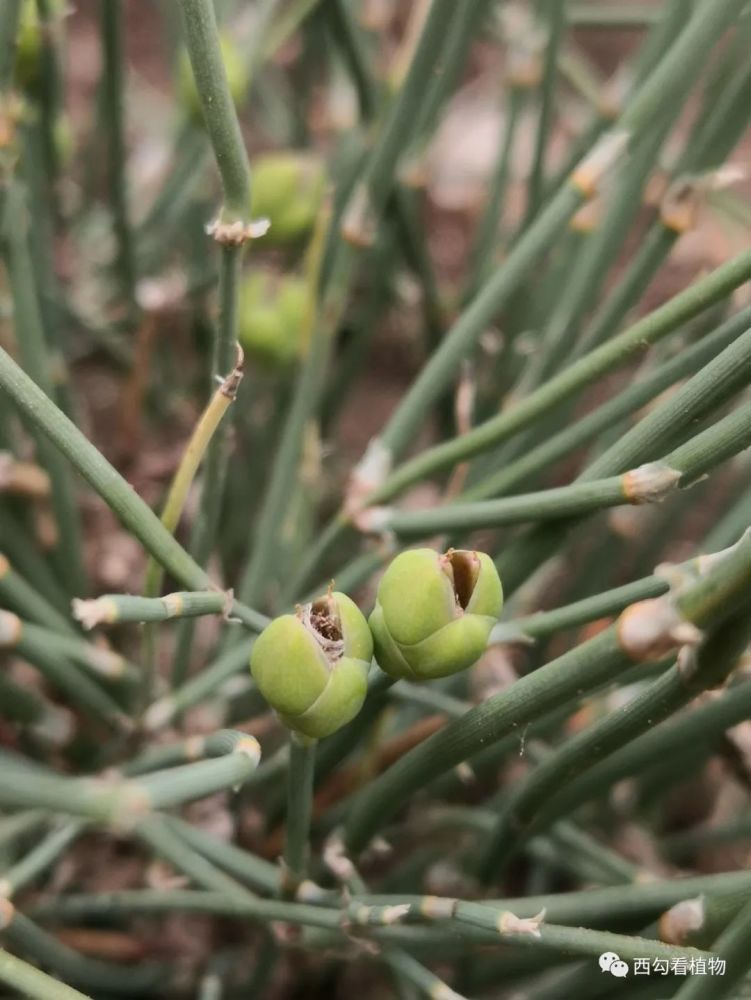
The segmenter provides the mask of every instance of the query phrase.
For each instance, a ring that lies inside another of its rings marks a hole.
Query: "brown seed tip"
[[[692,646],[696,645],[701,641],[702,633],[697,627],[681,618],[675,606],[667,594],[662,597],[637,602],[625,609],[621,614],[616,623],[618,642],[622,650],[635,662],[642,662],[660,659],[675,649],[685,645]]]
[[[660,502],[671,492],[676,488],[683,473],[662,463],[654,462],[645,464],[623,474],[622,479],[622,487],[624,496],[630,504],[639,504]]]
[[[699,931],[703,928],[705,920],[705,912],[704,897],[700,896],[695,898],[681,901],[662,914],[659,921],[659,935],[661,940],[669,944],[682,945],[695,932]]]

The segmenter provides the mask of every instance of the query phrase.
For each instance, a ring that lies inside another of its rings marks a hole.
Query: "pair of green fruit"
[[[289,729],[312,740],[329,736],[357,716],[366,696],[368,675],[373,655],[381,669],[392,678],[419,681],[448,676],[471,667],[485,651],[491,629],[500,615],[503,599],[501,583],[494,564],[487,554],[466,550],[450,550],[442,555],[430,549],[417,549],[400,554],[392,562],[379,584],[375,608],[368,621],[350,598],[340,592],[331,592],[289,614],[277,618],[263,631],[252,649],[250,671],[261,692]]]

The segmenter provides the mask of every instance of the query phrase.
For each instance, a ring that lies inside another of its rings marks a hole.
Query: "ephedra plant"
[[[751,115],[751,5],[745,0],[507,0],[166,0],[152,4],[106,0],[4,0],[0,7],[0,199],[3,261],[0,369],[0,969],[1,995],[39,997],[391,997],[473,998],[742,997],[751,989],[751,841],[748,648],[751,637],[751,331],[747,129]]]

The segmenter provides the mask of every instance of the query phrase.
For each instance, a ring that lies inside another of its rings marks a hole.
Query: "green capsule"
[[[374,638],[376,660],[383,671],[396,679],[425,680],[451,675],[471,667],[485,651],[490,633],[500,614],[503,602],[502,586],[495,565],[487,554],[466,550],[453,550],[440,554],[431,549],[417,549],[402,553],[393,560],[379,584],[375,608],[368,621]]]
[[[250,664],[251,673],[260,691],[288,728],[309,738],[320,739],[333,733],[357,716],[364,702],[373,648],[372,637],[365,618],[351,599],[342,593],[332,592],[300,608],[294,613],[275,618],[261,634],[253,647]]]
[[[250,80],[248,70],[242,52],[228,35],[220,33],[220,48],[228,83],[230,94],[235,105],[241,105],[246,95]],[[197,122],[203,122],[203,112],[190,60],[187,51],[183,50],[179,56],[177,68],[177,90],[183,104],[191,118]]]
[[[267,218],[270,223],[269,231],[262,239],[262,243],[279,245],[300,240],[312,230],[325,195],[325,173],[322,161],[314,155],[292,151],[280,151],[260,155],[252,161],[251,214],[253,218]]]
[[[270,369],[283,369],[293,365],[300,355],[303,331],[308,307],[308,286],[304,279],[297,276],[279,276],[267,271],[254,270],[243,281],[239,293],[238,325],[239,339],[246,355]]]

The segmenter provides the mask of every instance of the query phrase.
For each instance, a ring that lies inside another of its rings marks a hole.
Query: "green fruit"
[[[36,0],[23,0],[19,21],[15,65],[15,82],[20,89],[29,90],[33,89],[38,85],[40,77],[40,57],[42,49],[41,25]],[[60,17],[64,10],[63,0],[55,0],[50,5],[50,17]]]
[[[249,84],[249,74],[242,53],[229,36],[222,33],[220,37],[220,47],[231,96],[236,107],[243,103]],[[179,56],[177,80],[179,97],[192,118],[198,122],[203,122],[203,112],[198,91],[187,51],[182,51]]]
[[[263,239],[266,243],[282,244],[299,240],[311,231],[321,207],[325,191],[325,174],[322,162],[313,155],[287,151],[264,154],[256,158],[252,164],[252,180],[251,213],[254,218],[267,218],[270,222],[269,231]]]
[[[73,158],[75,150],[75,139],[70,119],[66,114],[61,114],[56,118],[53,128],[53,136],[56,154],[59,163],[63,166],[69,165]]]
[[[503,599],[501,582],[494,564],[487,554],[464,550],[450,550],[442,555],[429,548],[406,551],[396,557],[386,571],[378,587],[376,606],[369,620],[375,646],[375,657],[382,670],[396,679],[426,680],[450,675],[464,670],[475,664],[486,648],[490,632],[502,609]]]
[[[297,613],[278,617],[267,626],[254,645],[250,663],[251,673],[262,694],[288,728],[311,739],[320,739],[332,734],[354,718],[361,709],[367,690],[367,678],[373,651],[372,638],[366,620],[355,604],[345,594],[333,592],[297,609]]]
[[[240,290],[238,327],[240,341],[248,356],[271,368],[284,368],[294,364],[300,354],[303,330],[308,306],[308,291],[306,281],[296,276],[279,277],[265,271],[254,271],[244,280]]]

